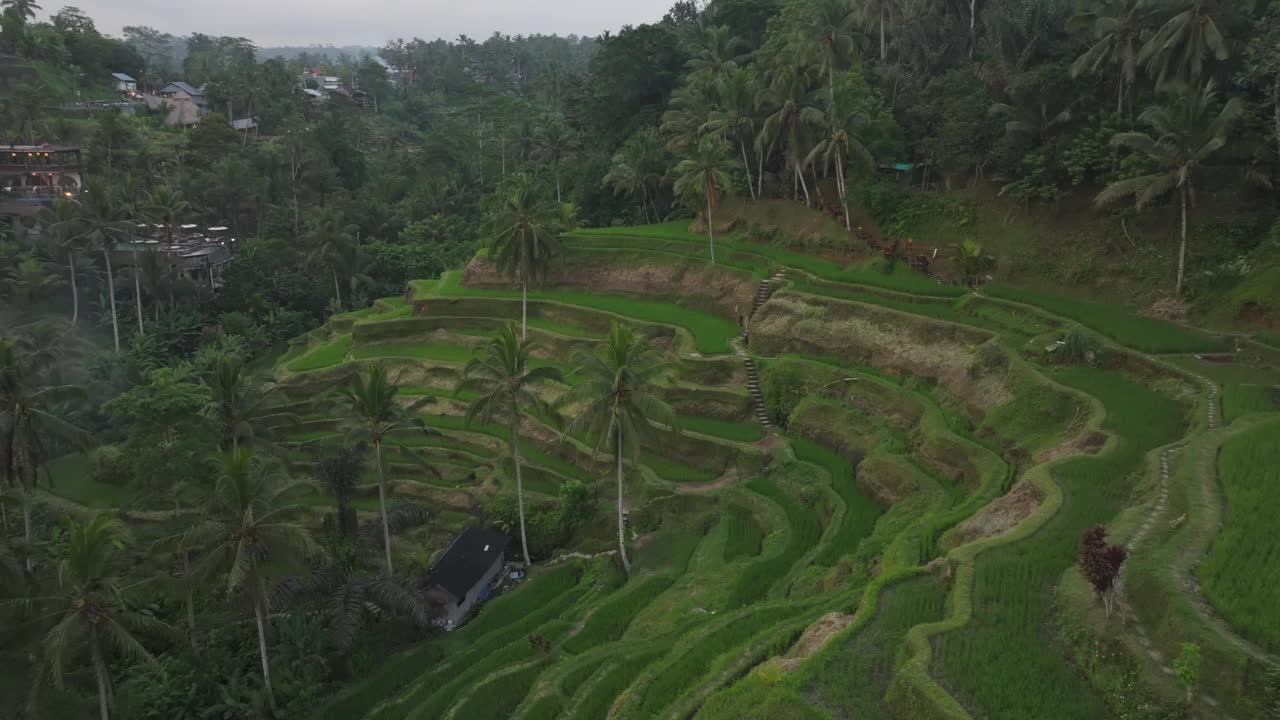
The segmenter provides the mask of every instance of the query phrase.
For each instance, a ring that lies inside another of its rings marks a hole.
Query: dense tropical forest
[[[661,20],[588,37],[529,35],[390,40],[375,53],[256,47],[249,39],[131,27],[112,37],[79,8],[0,0],[0,182],[0,250],[0,718],[948,718],[1280,718],[1280,544],[1272,530],[1280,480],[1280,1],[1256,0],[679,0]],[[441,618],[439,563],[463,530],[484,528],[511,538],[492,598],[458,630]],[[78,148],[75,184],[21,185],[5,168]],[[163,251],[194,239],[223,264],[185,267]],[[199,100],[195,122],[173,122],[172,103]]]

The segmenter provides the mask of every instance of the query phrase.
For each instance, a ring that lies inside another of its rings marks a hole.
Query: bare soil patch
[[[947,544],[954,547],[982,538],[997,536],[1011,529],[1028,516],[1043,502],[1044,496],[1042,491],[1031,483],[1018,483],[1010,492],[994,501],[973,516],[963,522],[951,533]]]
[[[796,643],[788,652],[786,656],[778,659],[775,664],[783,670],[789,672],[794,670],[805,659],[811,656],[823,647],[832,637],[848,627],[853,620],[853,615],[836,612],[830,612],[820,618],[807,628]]]
[[[1034,458],[1033,464],[1041,464],[1074,454],[1096,454],[1103,446],[1107,439],[1107,434],[1097,431],[1092,431],[1070,439],[1059,445],[1042,452]]]

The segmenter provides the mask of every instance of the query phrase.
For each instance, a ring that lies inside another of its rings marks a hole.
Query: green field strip
[[[893,679],[905,634],[913,626],[941,619],[945,604],[946,587],[933,576],[922,575],[887,587],[880,595],[876,611],[868,623],[850,635],[837,638],[826,650],[814,658],[804,669],[803,694],[818,706],[837,716],[873,720],[893,720],[898,717],[883,702]]]
[[[403,707],[407,694],[419,693],[438,677],[447,677],[446,671],[465,656],[483,657],[484,653],[495,652],[513,638],[521,637],[542,622],[544,616],[550,616],[576,599],[571,591],[580,579],[579,569],[572,565],[564,565],[533,577],[521,586],[486,604],[475,618],[461,629],[387,659],[377,670],[351,686],[319,712],[315,716],[345,720],[375,715],[374,711],[391,713],[393,708],[402,708],[385,717],[402,717],[408,708]],[[529,607],[541,609],[530,612]]]
[[[680,327],[689,332],[698,351],[705,354],[725,354],[731,351],[729,342],[742,332],[735,321],[661,301],[594,293],[545,290],[534,290],[529,293],[529,298],[596,310],[649,323]],[[415,294],[419,290],[442,297],[467,297],[517,299],[521,294],[516,291],[464,288],[459,285],[460,273],[452,271],[443,276],[440,282],[429,289],[415,283]]]
[[[814,559],[815,564],[830,567],[835,565],[841,558],[855,552],[860,542],[871,535],[883,510],[877,501],[863,492],[856,482],[855,469],[850,463],[833,452],[813,442],[800,438],[791,438],[791,445],[797,459],[820,467],[827,473],[833,489],[843,502],[844,509],[839,518],[838,529],[831,536]]]
[[[286,364],[285,367],[288,371],[298,373],[326,368],[338,365],[345,361],[351,346],[352,339],[350,334],[343,334],[309,350]]]
[[[1051,466],[1052,481],[1061,486],[1061,506],[1035,533],[1011,543],[996,545],[976,559],[972,582],[971,615],[963,626],[937,636],[932,670],[960,701],[978,717],[1020,719],[1033,717],[1045,720],[1102,717],[1108,714],[1098,693],[1045,637],[1051,636],[1053,587],[1074,561],[1079,538],[1087,527],[1109,520],[1120,511],[1131,490],[1126,478],[1141,467],[1146,452],[1175,440],[1183,428],[1184,411],[1176,402],[1118,375],[1088,368],[1070,368],[1054,372],[1054,379],[1098,398],[1108,411],[1103,427],[1120,438],[1113,448],[1099,456],[1074,458]]]
[[[1257,425],[1223,442],[1219,455],[1217,473],[1224,499],[1224,523],[1197,570],[1205,596],[1223,618],[1243,636],[1271,652],[1280,652],[1280,614],[1276,593],[1280,585],[1280,536],[1275,531],[1275,519],[1280,513],[1280,417]]]
[[[725,610],[734,610],[758,601],[767,596],[773,585],[783,579],[804,554],[819,543],[823,531],[817,515],[809,508],[805,507],[791,497],[773,480],[765,475],[747,482],[745,487],[765,497],[781,508],[787,519],[786,542],[782,549],[774,555],[752,563],[742,570],[734,580],[724,606]]]

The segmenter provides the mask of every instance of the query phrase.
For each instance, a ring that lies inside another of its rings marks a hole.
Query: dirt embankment
[[[790,672],[797,668],[801,662],[816,653],[834,636],[849,626],[853,620],[853,616],[837,612],[830,612],[820,618],[807,628],[785,656],[777,659],[775,663],[782,671]]]
[[[1009,492],[991,503],[977,513],[960,524],[944,539],[944,546],[955,547],[978,539],[997,536],[1011,529],[1028,516],[1043,502],[1044,496],[1042,491],[1031,483],[1019,483]]]
[[[598,293],[680,298],[680,304],[703,309],[734,317],[749,311],[756,286],[751,279],[735,272],[704,266],[641,264],[619,265],[575,259],[574,263],[559,266],[551,271],[542,286],[548,288],[583,289]],[[511,289],[513,281],[499,274],[487,259],[477,258],[467,265],[462,274],[462,284],[466,287]]]

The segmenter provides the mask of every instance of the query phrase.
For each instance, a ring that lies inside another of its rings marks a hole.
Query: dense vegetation
[[[72,6],[43,17],[32,0],[2,0],[0,15],[0,142],[82,145],[86,184],[38,210],[0,217],[0,686],[0,717],[439,718],[663,717],[1134,718],[1262,717],[1280,704],[1270,511],[1276,487],[1280,224],[1280,4],[1192,0],[724,0],[676,2],[662,21],[592,38],[494,35],[485,41],[394,40],[372,55],[263,51],[242,37],[172,36],[138,25],[110,38]],[[507,559],[529,572],[455,632],[442,632],[431,590],[431,563],[464,527],[490,527],[513,537]],[[1101,524],[1128,543],[1140,567],[1123,621],[1094,599],[1075,565],[1082,533]],[[196,283],[134,240],[190,224],[227,227],[233,255],[217,283]],[[112,105],[111,72],[132,74],[146,93],[177,79],[205,89],[209,110],[192,129],[165,126],[162,113]],[[343,87],[318,103],[298,87],[309,69],[338,76]]]

